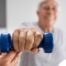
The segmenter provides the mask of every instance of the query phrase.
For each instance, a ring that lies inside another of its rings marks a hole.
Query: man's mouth
[[[51,16],[50,15],[48,16],[44,16],[44,19],[49,20],[51,20]]]

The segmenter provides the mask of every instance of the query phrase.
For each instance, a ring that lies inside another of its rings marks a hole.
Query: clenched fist
[[[38,48],[37,48],[39,45],[43,37],[43,34],[41,32],[37,32],[34,28],[28,29],[24,28],[22,29],[18,29],[13,32],[12,38],[13,40],[13,44],[15,51],[19,52],[20,51],[28,51],[29,50],[33,52],[37,52],[38,50]]]

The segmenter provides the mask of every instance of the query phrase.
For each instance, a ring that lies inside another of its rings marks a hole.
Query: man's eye
[[[43,7],[44,10],[48,10],[53,9],[51,10],[56,10],[56,7],[51,8],[49,7]]]
[[[42,9],[49,10],[49,7],[45,7]]]
[[[55,6],[54,8],[53,6],[52,10],[56,10]]]

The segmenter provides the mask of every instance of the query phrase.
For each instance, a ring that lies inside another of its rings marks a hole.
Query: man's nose
[[[47,15],[51,15],[52,13],[52,9],[50,7],[47,12]]]

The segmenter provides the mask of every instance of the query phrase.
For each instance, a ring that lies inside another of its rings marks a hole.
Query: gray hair
[[[39,10],[41,6],[49,1],[50,1],[50,0],[40,0],[38,5],[37,12]],[[58,5],[57,2],[56,0],[52,0],[51,1],[52,1],[56,2],[57,6]]]

